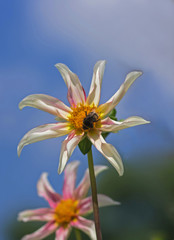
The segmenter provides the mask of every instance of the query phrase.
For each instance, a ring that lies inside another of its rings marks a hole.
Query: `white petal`
[[[85,91],[84,90],[77,75],[70,70],[66,65],[60,63],[55,65],[55,67],[58,69],[68,88],[68,99],[71,105],[74,106],[75,106],[80,103],[85,103],[86,99]]]
[[[89,236],[91,240],[97,240],[95,230],[94,222],[90,220],[86,219],[82,217],[78,217],[78,219],[76,221],[72,222],[71,223],[72,226],[81,230]]]
[[[93,130],[95,131],[89,131],[87,135],[90,140],[92,143],[97,149],[97,150],[101,152],[104,157],[109,161],[118,172],[120,176],[123,175],[124,170],[123,168],[123,164],[120,156],[116,149],[110,144],[106,143],[106,142],[99,131]]]
[[[34,95],[30,95],[23,99],[19,104],[19,105],[20,110],[27,106],[33,107],[49,113],[54,115],[62,119],[67,119],[69,114],[72,110],[61,101],[59,99],[52,97],[48,95],[40,94],[32,94]]]
[[[75,190],[75,196],[77,199],[81,199],[85,197],[87,194],[90,186],[90,182],[89,169],[87,169],[82,180],[81,181],[78,186]],[[99,176],[97,175],[99,174],[105,170],[109,168],[107,166],[97,165],[99,166],[94,166],[95,177]]]
[[[83,134],[81,135],[77,135],[76,136],[75,131],[72,131],[64,141],[63,141],[61,149],[60,157],[59,162],[58,173],[60,174],[64,169],[67,162],[75,148],[81,140],[83,136]]]
[[[128,118],[123,121],[115,121],[109,118],[109,117],[105,119],[101,120],[101,124],[102,126],[98,129],[104,132],[116,132],[123,129],[139,125],[150,123],[150,122],[145,120],[145,119],[142,118],[137,116],[133,116]]]
[[[100,99],[101,88],[103,76],[105,67],[106,61],[99,61],[95,64],[94,69],[93,76],[90,89],[89,92],[89,94],[87,98],[87,103],[90,105],[95,104],[93,105],[98,106]]]
[[[67,164],[67,165],[64,172],[64,176],[63,193],[63,197],[64,199],[71,198],[72,198],[72,197],[74,193],[75,186],[77,173],[77,169],[80,163],[79,161],[72,161],[71,163]]]
[[[47,124],[39,126],[33,129],[26,133],[19,143],[17,149],[18,155],[19,157],[24,146],[35,142],[41,141],[46,139],[59,137],[67,134],[71,131],[70,130],[68,126],[68,123],[55,123],[51,124]]]
[[[91,213],[93,209],[92,196],[86,198],[81,200],[79,205],[80,215],[85,215]],[[97,194],[98,201],[98,205],[99,207],[103,207],[115,205],[119,205],[120,203],[113,200],[107,196],[102,194]]]
[[[102,104],[98,107],[98,111],[101,112],[101,118],[104,118],[120,101],[126,93],[129,88],[138,77],[142,75],[142,72],[138,71],[133,71],[135,72],[130,72],[126,77],[125,81],[124,82],[120,87],[119,89],[106,103]]]
[[[119,205],[120,203],[116,201],[114,201],[114,200],[107,196],[102,194],[98,194],[97,197],[98,197],[98,201],[99,207],[104,207],[108,206]]]

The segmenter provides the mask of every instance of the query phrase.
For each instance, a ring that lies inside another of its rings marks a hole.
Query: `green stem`
[[[90,178],[92,194],[93,209],[95,225],[97,240],[102,240],[101,228],[100,227],[99,210],[98,205],[97,192],[96,181],[94,169],[93,158],[92,153],[92,149],[90,149],[90,151],[88,153],[88,162]]]
[[[75,232],[76,240],[81,240],[81,235],[79,230],[77,229],[75,229]]]

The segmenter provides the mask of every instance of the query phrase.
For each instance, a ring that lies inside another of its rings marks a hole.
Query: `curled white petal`
[[[98,106],[100,99],[101,88],[103,76],[105,67],[106,61],[98,61],[95,65],[94,67],[93,76],[90,88],[88,97],[87,98],[87,104],[91,105],[94,104],[96,106]]]
[[[117,105],[126,93],[129,88],[138,77],[142,75],[142,72],[138,71],[133,71],[135,72],[130,72],[126,77],[125,81],[124,82],[120,87],[119,89],[106,103],[102,104],[98,107],[98,111],[101,112],[101,118],[103,118]]]
[[[80,103],[85,103],[86,99],[85,91],[84,90],[77,75],[70,70],[70,69],[64,64],[59,63],[54,66],[58,69],[68,88],[68,99],[71,105],[74,106],[75,106]]]
[[[106,143],[106,142],[99,131],[93,130],[95,131],[89,131],[87,135],[88,137],[92,143],[97,149],[113,166],[116,169],[120,176],[123,175],[124,170],[122,161],[120,156],[116,149],[110,144]]]
[[[73,152],[75,148],[81,140],[83,136],[83,134],[81,135],[77,135],[76,136],[75,131],[72,131],[68,136],[63,142],[62,144],[60,156],[59,163],[58,172],[59,174],[63,171],[68,160]]]
[[[123,121],[115,121],[109,118],[109,117],[105,119],[101,120],[101,127],[98,129],[104,132],[116,132],[123,129],[139,125],[150,123],[150,122],[145,120],[145,119],[142,118],[137,116],[133,116],[128,118]]]
[[[52,138],[54,138],[68,134],[70,131],[68,125],[68,123],[54,123],[52,124],[47,124],[39,126],[35,128],[34,128],[24,135],[24,136],[19,143],[17,149],[18,155],[19,157],[24,146],[32,143],[47,139]]]
[[[72,110],[61,101],[58,99],[48,95],[42,94],[34,94],[26,97],[19,103],[19,106],[20,110],[27,106],[33,107],[49,113],[54,115],[60,118],[61,119],[67,119],[69,114]]]

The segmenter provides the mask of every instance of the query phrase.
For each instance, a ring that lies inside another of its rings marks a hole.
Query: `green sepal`
[[[88,138],[87,139],[87,135],[78,145],[80,150],[84,155],[88,153],[90,151],[92,144]]]
[[[116,109],[112,109],[112,110],[109,114],[109,118],[111,118],[113,120],[117,121],[116,115],[117,113]]]
[[[117,121],[116,115],[117,113],[116,109],[112,109],[112,111],[110,112],[108,117],[113,120]],[[109,132],[103,132],[102,135],[104,139],[111,133]]]

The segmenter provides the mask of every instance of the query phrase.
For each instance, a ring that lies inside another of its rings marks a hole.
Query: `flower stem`
[[[75,232],[76,240],[81,240],[81,235],[79,230],[77,229],[75,229]]]
[[[100,227],[99,211],[98,204],[97,193],[96,180],[94,170],[93,158],[92,153],[92,149],[90,149],[90,151],[88,153],[88,162],[90,178],[92,194],[93,209],[95,225],[97,240],[102,240],[101,228]]]

